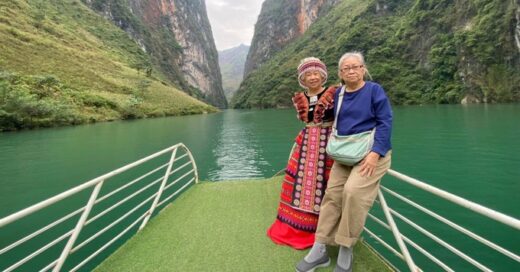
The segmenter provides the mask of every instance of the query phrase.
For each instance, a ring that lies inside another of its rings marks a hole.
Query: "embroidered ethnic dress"
[[[314,236],[317,226],[320,208],[333,162],[327,155],[325,151],[328,138],[330,134],[332,121],[334,114],[332,109],[326,109],[323,114],[324,123],[316,124],[311,121],[301,131],[297,136],[286,169],[283,181],[277,218],[266,233],[276,243],[290,246],[297,249],[304,249],[310,247],[314,242]],[[312,113],[316,104],[311,97],[307,96],[309,115],[308,120],[312,120]]]

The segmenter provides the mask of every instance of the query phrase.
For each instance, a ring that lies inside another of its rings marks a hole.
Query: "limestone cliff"
[[[82,0],[88,5],[128,33],[139,45],[141,49],[151,56],[153,64],[136,64],[137,68],[150,72],[156,67],[172,82],[191,95],[201,99],[221,108],[225,108],[227,104],[222,87],[220,70],[218,64],[218,56],[206,11],[205,2],[200,0]]]
[[[299,37],[309,28],[309,26],[321,16],[327,13],[336,4],[341,0],[266,0],[263,4],[259,17],[255,26],[255,30],[250,50],[246,61],[244,73],[244,79],[251,72],[280,50],[287,44]]]
[[[383,85],[393,104],[427,104],[432,103],[447,104],[483,102],[488,103],[507,103],[520,101],[520,4],[517,0],[487,0],[483,1],[461,0],[360,0],[356,1],[340,1],[324,16],[319,17],[301,36],[287,44],[278,52],[246,77],[230,103],[234,108],[257,108],[286,107],[291,105],[291,96],[299,87],[294,72],[301,58],[312,55],[318,56],[329,66],[329,83],[337,82],[337,62],[343,52],[356,51],[363,52],[373,79]],[[287,18],[277,18],[278,22],[294,21],[292,13],[275,13],[284,9],[272,1],[266,1],[262,9],[270,2],[272,16],[286,16]],[[271,34],[263,36],[272,37],[276,26],[281,27],[279,23],[263,30]],[[263,16],[257,24],[262,25]]]

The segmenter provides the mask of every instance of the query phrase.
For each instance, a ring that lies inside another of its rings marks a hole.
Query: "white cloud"
[[[226,1],[212,0],[208,0],[210,1],[206,1],[207,6],[208,5],[212,5],[218,7],[222,7],[227,6],[230,4]]]
[[[254,33],[254,25],[260,12],[261,7],[263,0],[206,0],[206,7],[217,49],[221,50],[237,46],[242,43],[245,44],[250,44]]]

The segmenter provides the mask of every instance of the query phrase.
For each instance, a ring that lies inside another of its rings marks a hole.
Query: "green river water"
[[[228,110],[215,114],[104,123],[80,126],[5,133],[0,133],[0,218],[133,161],[179,142],[183,143],[192,151],[198,166],[201,180],[214,181],[271,177],[284,167],[294,138],[303,125],[296,120],[294,110]],[[520,219],[520,105],[451,105],[447,106],[394,106],[393,149],[393,169],[470,200]],[[520,237],[519,232],[420,191],[390,177],[384,177],[383,184],[392,189],[520,255]],[[412,208],[404,206],[398,199],[387,196],[389,204],[470,256],[496,271],[520,271],[520,264],[503,255],[497,254],[448,227],[441,226],[436,220]],[[475,271],[475,268],[396,219],[398,224],[407,235],[458,271]],[[417,262],[426,271],[441,271],[424,258],[418,257]],[[0,228],[0,248],[6,245],[11,232],[3,233]],[[0,271],[10,261],[0,255]],[[382,250],[387,258],[395,260],[391,253]],[[367,226],[377,229],[377,225],[369,220]],[[379,244],[370,241],[379,250]],[[373,213],[382,214],[377,208]]]

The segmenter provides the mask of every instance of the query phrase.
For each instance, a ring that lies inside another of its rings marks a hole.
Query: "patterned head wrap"
[[[325,84],[327,80],[328,76],[326,65],[319,59],[314,57],[310,57],[303,59],[300,63],[297,69],[298,73],[298,78],[299,84],[304,88],[308,88],[304,85],[303,78],[306,72],[310,71],[314,71],[316,70],[320,72],[323,78],[323,80],[322,84]]]

